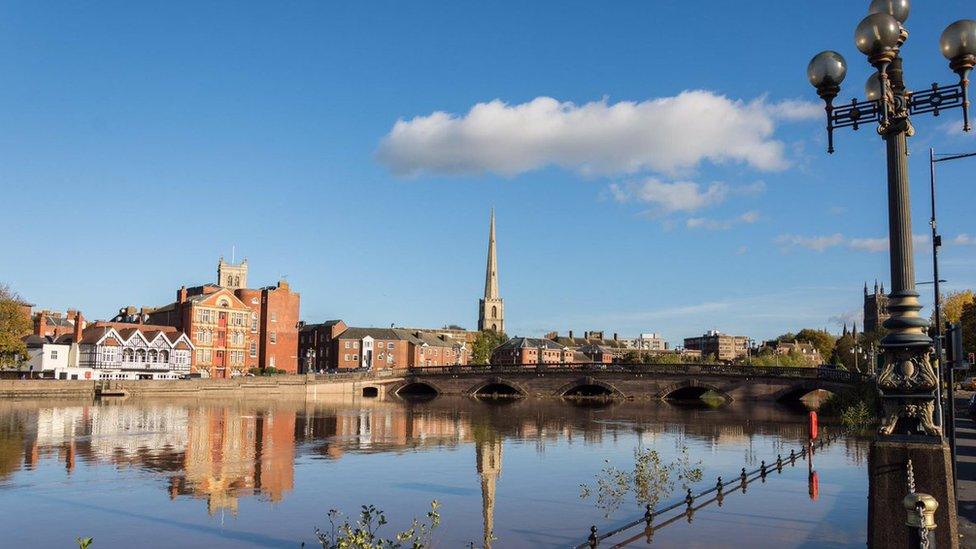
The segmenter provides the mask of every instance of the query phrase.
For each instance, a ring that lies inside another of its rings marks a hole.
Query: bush
[[[863,383],[844,391],[833,395],[823,402],[818,411],[822,416],[839,418],[846,427],[853,428],[866,428],[875,422],[880,413],[880,402],[875,385],[871,383]]]

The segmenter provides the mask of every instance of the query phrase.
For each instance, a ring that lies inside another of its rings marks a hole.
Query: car
[[[976,393],[968,401],[967,409],[970,417],[976,420]]]

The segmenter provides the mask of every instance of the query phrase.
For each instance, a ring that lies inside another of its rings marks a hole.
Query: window
[[[251,342],[250,347],[250,357],[254,358],[257,357],[257,346],[256,342]]]
[[[351,342],[349,341],[345,341],[344,344],[344,348],[349,349],[351,348]]]
[[[51,353],[51,358],[52,360],[56,360],[58,357],[58,351],[56,350],[52,350]]]
[[[359,357],[358,354],[354,354],[352,357],[352,358],[354,361],[358,361]]]
[[[275,368],[276,364],[276,361],[274,356],[272,356],[270,357],[269,366],[271,368]]]
[[[251,302],[251,304],[259,304],[259,301],[257,297],[252,297]]]
[[[344,354],[344,359],[345,361],[349,361],[350,359],[350,355],[348,354]]]
[[[276,336],[276,332],[272,331],[269,336],[270,342],[272,344],[276,344],[277,337]]]
[[[393,342],[388,342],[387,345],[387,349],[391,350],[395,347]]]
[[[353,344],[353,348],[355,349],[359,349],[359,343],[358,341],[354,341]]]
[[[271,322],[276,322],[277,320],[277,313],[273,311],[272,311],[270,315],[270,318]]]
[[[252,333],[256,333],[258,329],[258,319],[256,314],[252,313],[251,318],[251,331]]]

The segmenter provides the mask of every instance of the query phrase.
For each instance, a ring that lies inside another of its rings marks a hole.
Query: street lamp
[[[909,117],[929,112],[937,117],[942,111],[958,107],[963,109],[963,130],[970,131],[968,112],[968,75],[976,63],[976,20],[960,20],[948,26],[940,38],[940,49],[959,78],[958,83],[916,91],[907,90],[903,78],[903,62],[899,52],[909,36],[904,26],[910,11],[909,0],[872,0],[869,13],[858,25],[854,34],[855,44],[876,70],[866,85],[867,99],[838,106],[833,104],[848,70],[844,57],[834,51],[825,51],[812,58],[807,69],[808,79],[824,101],[827,117],[828,153],[834,153],[833,134],[836,128],[851,127],[856,131],[862,124],[877,123],[877,132],[886,141],[887,153],[890,264],[892,289],[888,307],[892,315],[883,325],[890,332],[880,341],[885,364],[878,378],[884,409],[879,434],[892,435],[901,418],[917,425],[906,434],[924,433],[937,436],[942,433],[933,418],[938,378],[931,361],[933,340],[925,333],[928,323],[919,313],[921,306],[915,286],[907,163],[907,138],[915,133]]]

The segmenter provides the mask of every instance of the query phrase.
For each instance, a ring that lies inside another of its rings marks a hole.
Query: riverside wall
[[[270,377],[245,377],[230,379],[152,380],[113,381],[109,384],[113,390],[121,389],[129,396],[163,397],[168,396],[225,396],[245,395],[266,396],[276,395],[289,396],[360,396],[364,387],[376,387],[381,395],[385,392],[385,386],[402,380],[396,376],[381,379],[348,377],[327,378],[301,375],[282,375]],[[98,388],[105,382],[78,380],[0,380],[0,398],[74,398],[83,397],[94,398]]]

